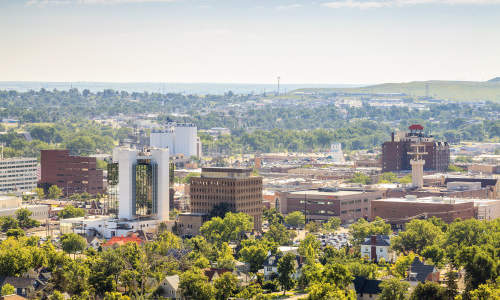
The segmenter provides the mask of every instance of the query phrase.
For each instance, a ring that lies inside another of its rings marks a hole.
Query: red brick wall
[[[65,196],[71,195],[75,193],[81,193],[86,192],[95,195],[104,192],[103,185],[103,172],[97,168],[96,158],[77,156],[70,156],[68,150],[41,150],[41,177],[40,184],[47,188],[52,185],[56,185],[62,189]]]
[[[389,221],[391,224],[397,222],[404,218],[412,217],[420,214],[427,213],[428,217],[436,216],[449,223],[458,218],[465,219],[474,218],[474,206],[473,202],[453,204],[429,203],[422,203],[407,201],[378,201],[376,200],[371,202],[372,211],[371,215],[372,219],[378,216]]]

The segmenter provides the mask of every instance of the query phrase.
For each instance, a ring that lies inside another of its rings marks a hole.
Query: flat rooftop
[[[307,190],[303,191],[298,191],[290,192],[290,194],[297,195],[305,195],[303,194],[312,195],[331,196],[344,196],[361,194],[364,192],[358,191],[350,191],[344,190],[328,192],[326,191],[310,190]]]
[[[473,202],[479,204],[486,204],[491,203],[500,202],[500,199],[485,199],[463,198],[439,197],[428,197],[416,198],[411,197],[407,198],[392,198],[372,200],[378,202],[390,202],[411,203],[415,203],[438,204],[457,204]]]

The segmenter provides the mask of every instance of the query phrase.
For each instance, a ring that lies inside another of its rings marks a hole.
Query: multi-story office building
[[[118,174],[107,174],[117,178],[118,190],[118,203],[119,201],[118,214],[118,218],[128,220],[150,218],[163,221],[167,221],[169,216],[169,175],[170,171],[169,160],[169,150],[165,148],[161,149],[153,148],[140,151],[134,149],[122,148],[115,148],[113,152],[113,160],[118,167],[113,170],[117,170]]]
[[[278,193],[279,201],[279,208],[281,213],[286,214],[296,211],[300,211],[305,214],[308,221],[325,221],[332,217],[339,217],[343,223],[352,222],[358,219],[363,218],[369,219],[371,215],[370,205],[372,200],[383,198],[383,191],[379,190],[356,190],[352,189],[346,190],[342,190],[334,188],[321,188],[317,190],[307,190],[287,192],[282,192]]]
[[[201,177],[192,177],[190,186],[191,204],[191,212],[198,213],[209,214],[215,206],[224,203],[228,203],[233,211],[246,213],[254,218],[254,229],[260,230],[262,221],[262,177],[251,176],[252,169],[232,168],[222,168],[210,167],[202,169]]]
[[[420,151],[427,153],[421,157],[425,162],[423,169],[425,170],[446,171],[450,161],[450,151],[448,143],[436,141],[433,136],[428,136],[423,133],[423,127],[417,124],[409,127],[410,132],[399,134],[392,133],[391,137],[391,141],[384,142],[382,146],[382,172],[411,170],[411,166],[410,162],[411,158],[412,146],[417,144],[422,145]]]
[[[86,192],[94,195],[104,193],[103,184],[103,171],[97,168],[96,158],[92,157],[76,156],[70,155],[68,150],[41,150],[41,177],[40,184],[46,191],[51,185],[56,185],[61,188],[65,196],[69,196],[73,194]]]
[[[21,192],[28,192],[34,190],[37,185],[37,175],[38,163],[36,158],[8,158],[0,160],[0,193]]]
[[[172,123],[168,124],[167,128],[162,130],[155,130],[150,133],[150,146],[160,148],[168,148],[170,152],[170,155],[175,155],[182,154],[188,158],[192,156],[201,157],[201,145],[200,140],[197,135],[197,128],[194,124],[184,123]]]

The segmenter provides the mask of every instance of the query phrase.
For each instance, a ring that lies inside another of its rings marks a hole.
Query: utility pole
[[[277,79],[277,94],[279,97],[280,91],[280,76],[278,76]]]

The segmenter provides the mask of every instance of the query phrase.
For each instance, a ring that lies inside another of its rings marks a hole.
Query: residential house
[[[160,296],[162,296],[171,299],[181,299],[181,294],[179,288],[179,275],[174,275],[170,276],[167,276],[160,284],[160,290],[161,288]]]
[[[17,295],[24,297],[29,297],[33,295],[35,291],[43,286],[43,283],[39,280],[35,278],[12,277],[2,277],[0,280],[0,286],[2,287],[6,284],[12,285],[15,289]]]
[[[435,282],[439,282],[440,277],[440,273],[438,269],[433,265],[427,265],[420,261],[419,257],[415,257],[414,261],[410,266],[408,273],[408,280],[412,285],[416,285],[420,282],[424,283],[424,282],[428,281]]]
[[[264,263],[264,279],[267,280],[271,280],[277,277],[278,275],[278,262],[279,260],[282,256],[282,254],[279,254],[275,255],[269,255]],[[303,262],[301,257],[297,255],[296,258],[296,271],[293,275],[293,279],[298,280],[300,278],[301,274],[301,270]]]
[[[356,292],[358,300],[366,300],[377,299],[379,294],[381,293],[381,289],[379,285],[382,281],[378,280],[374,280],[363,277],[356,276],[353,281],[354,289]]]
[[[212,282],[223,274],[227,272],[231,272],[232,271],[228,269],[218,268],[209,268],[202,270],[204,271],[204,275],[207,276],[209,282]]]
[[[365,239],[365,240],[361,245],[361,256],[367,258],[376,262],[383,258],[387,262],[393,262],[395,259],[395,254],[390,248],[390,237],[386,235],[373,235],[370,237]]]

